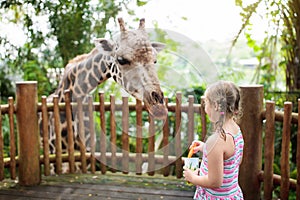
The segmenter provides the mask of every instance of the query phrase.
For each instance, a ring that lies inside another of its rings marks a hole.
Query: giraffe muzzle
[[[148,106],[146,106],[150,114],[156,119],[162,119],[162,120],[166,118],[168,112],[165,104],[164,103],[164,97],[162,91],[160,94],[154,91],[151,94],[151,102],[149,102]]]

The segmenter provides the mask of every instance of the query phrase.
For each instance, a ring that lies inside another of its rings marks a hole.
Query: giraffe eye
[[[155,65],[157,62],[157,60],[155,60],[154,63]]]
[[[117,60],[119,63],[119,64],[123,65],[130,64],[130,61],[122,57],[118,57]]]

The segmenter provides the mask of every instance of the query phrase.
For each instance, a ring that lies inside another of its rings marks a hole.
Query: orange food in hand
[[[191,158],[193,154],[194,150],[194,148],[195,144],[192,146],[191,147],[188,154],[188,158]]]

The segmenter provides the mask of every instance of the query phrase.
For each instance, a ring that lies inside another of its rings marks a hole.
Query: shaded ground
[[[180,200],[188,199],[191,200],[194,192],[194,187],[186,184],[184,180],[173,177],[164,177],[160,175],[151,176],[145,175],[140,176],[133,174],[126,175],[121,173],[108,173],[104,175],[99,173],[95,174],[70,174],[66,175],[42,177],[42,183],[38,186],[26,187],[22,187],[17,184],[17,181],[7,180],[0,182],[0,200],[13,199],[83,199],[119,199],[154,200],[158,199],[171,200],[181,199]]]

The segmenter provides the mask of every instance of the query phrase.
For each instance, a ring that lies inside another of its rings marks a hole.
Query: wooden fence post
[[[280,162],[281,174],[280,195],[280,199],[289,199],[289,192],[290,184],[289,180],[290,176],[290,164],[289,160],[290,146],[291,130],[292,110],[292,102],[285,102],[284,105],[284,109],[283,128],[282,133],[281,154]]]
[[[31,186],[40,184],[41,176],[39,158],[40,143],[38,129],[37,106],[38,99],[37,98],[37,81],[29,81],[27,82],[17,82],[16,86],[16,112],[18,133],[19,155],[19,184],[23,186]]]
[[[273,175],[274,171],[273,168],[275,149],[274,151],[275,139],[275,102],[273,101],[266,101],[266,120],[265,129],[264,150],[264,172],[263,176],[264,182],[264,199],[269,200],[267,199],[272,199],[273,191],[273,182],[274,180]]]
[[[175,166],[175,173],[177,178],[182,178],[183,172],[182,154],[181,139],[181,132],[182,114],[182,94],[181,92],[177,92],[176,94],[176,98],[175,117],[175,153],[176,157]]]
[[[257,85],[253,86],[240,86],[241,94],[241,102],[242,116],[240,120],[240,127],[243,134],[245,144],[244,147],[243,160],[240,169],[239,182],[243,192],[245,200],[261,199],[261,185],[258,176],[261,171],[262,167],[262,116],[261,114],[263,110],[263,85]]]

